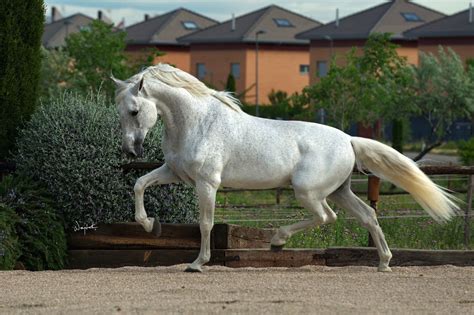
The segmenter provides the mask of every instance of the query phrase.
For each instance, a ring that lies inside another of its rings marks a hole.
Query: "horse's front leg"
[[[196,190],[199,202],[200,218],[201,246],[198,258],[191,264],[186,269],[187,272],[202,272],[202,266],[210,260],[211,255],[210,240],[210,236],[214,223],[214,214],[216,193],[219,185],[214,185],[207,182],[196,182]]]
[[[142,225],[147,232],[154,232],[158,237],[161,233],[161,228],[159,222],[156,218],[148,218],[144,206],[144,192],[146,188],[152,185],[161,185],[174,183],[179,182],[179,179],[171,170],[166,164],[166,163],[159,168],[139,178],[136,183],[134,187],[135,197],[135,220]]]

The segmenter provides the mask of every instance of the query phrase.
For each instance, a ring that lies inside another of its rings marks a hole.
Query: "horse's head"
[[[122,150],[131,157],[140,157],[143,153],[143,143],[147,133],[155,124],[157,120],[157,110],[155,104],[147,98],[144,85],[143,75],[137,83],[130,83],[111,77],[116,84],[116,93],[115,100],[118,108],[122,133]]]

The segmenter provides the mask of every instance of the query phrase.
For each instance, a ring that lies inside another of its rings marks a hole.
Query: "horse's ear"
[[[115,83],[117,88],[125,88],[128,84],[125,82],[118,79],[113,76],[113,75],[112,73],[110,77],[111,79],[114,83]]]
[[[138,83],[132,88],[131,93],[136,96],[137,96],[140,91],[142,91],[144,83],[144,78],[142,77]]]

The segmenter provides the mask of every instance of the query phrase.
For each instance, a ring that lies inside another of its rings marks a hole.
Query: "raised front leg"
[[[178,177],[173,173],[165,163],[159,168],[139,178],[136,183],[134,187],[135,197],[135,220],[142,225],[147,232],[154,232],[159,236],[161,230],[158,221],[154,218],[148,218],[145,211],[143,198],[145,189],[152,185],[162,185],[167,184],[176,183],[180,181]]]
[[[198,182],[196,185],[196,190],[199,202],[200,218],[201,246],[198,258],[191,264],[186,269],[187,272],[202,272],[202,266],[210,260],[211,255],[210,240],[210,236],[214,223],[214,214],[216,193],[218,186],[210,184],[206,182]]]

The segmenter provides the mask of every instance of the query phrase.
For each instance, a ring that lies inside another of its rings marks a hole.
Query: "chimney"
[[[57,8],[53,6],[51,9],[51,23],[55,22],[57,19],[58,12]]]
[[[472,1],[469,6],[469,23],[472,23],[473,21],[473,12]]]
[[[336,12],[336,16],[335,25],[337,29],[339,26],[339,10],[337,7]]]
[[[97,19],[101,21],[102,21],[103,17],[103,14],[101,10],[98,11],[98,15]]]
[[[235,19],[235,15],[236,14],[232,13],[231,29],[233,31],[235,31],[236,23]]]
[[[144,17],[144,21],[148,21],[149,19],[149,14],[145,14]]]

